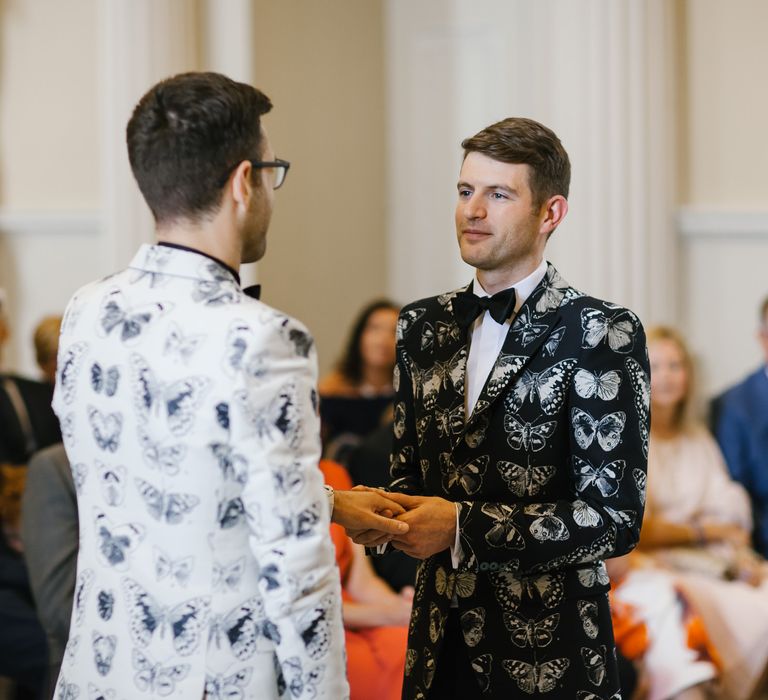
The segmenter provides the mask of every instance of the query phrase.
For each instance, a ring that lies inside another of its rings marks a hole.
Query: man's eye
[[[458,191],[459,197],[465,198],[471,196],[471,191],[467,190],[460,190]]]
[[[507,199],[506,195],[500,192],[494,192],[490,195],[493,199],[500,200]]]

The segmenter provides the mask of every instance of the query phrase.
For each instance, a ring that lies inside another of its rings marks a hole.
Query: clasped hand
[[[407,530],[394,533],[390,531],[384,532],[375,528],[362,529],[347,528],[348,535],[357,543],[372,547],[388,542],[411,557],[424,559],[454,545],[456,533],[456,504],[438,497],[413,496],[396,492],[388,492],[356,486],[355,490],[375,492],[397,505],[400,512],[393,512],[392,516],[400,523],[407,525]]]

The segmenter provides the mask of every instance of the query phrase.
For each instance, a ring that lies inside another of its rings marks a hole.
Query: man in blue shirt
[[[760,306],[760,324],[758,335],[765,357],[765,363],[740,383],[729,389],[716,400],[716,435],[732,476],[744,485],[751,497],[755,526],[753,537],[756,550],[768,557],[768,296]]]

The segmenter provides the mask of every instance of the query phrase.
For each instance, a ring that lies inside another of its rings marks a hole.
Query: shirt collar
[[[540,283],[546,274],[547,270],[547,264],[546,260],[542,258],[541,262],[533,272],[518,282],[511,286],[515,291],[516,296],[515,313],[517,313],[530,295]],[[473,285],[473,292],[478,296],[490,296],[483,288],[476,276]]]
[[[240,275],[236,270],[229,265],[218,258],[198,249],[180,244],[163,241],[158,241],[156,245],[190,252],[206,257],[219,265],[229,272],[232,275],[239,286],[241,285]]]

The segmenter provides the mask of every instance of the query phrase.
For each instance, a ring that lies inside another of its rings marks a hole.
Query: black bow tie
[[[481,313],[488,309],[493,319],[501,325],[508,319],[515,309],[516,295],[514,288],[510,288],[497,293],[490,297],[479,297],[472,292],[471,288],[456,295],[453,300],[453,310],[455,318],[459,326],[465,329],[469,327]]]
[[[253,285],[243,288],[242,290],[245,295],[256,300],[260,300],[261,285]]]

